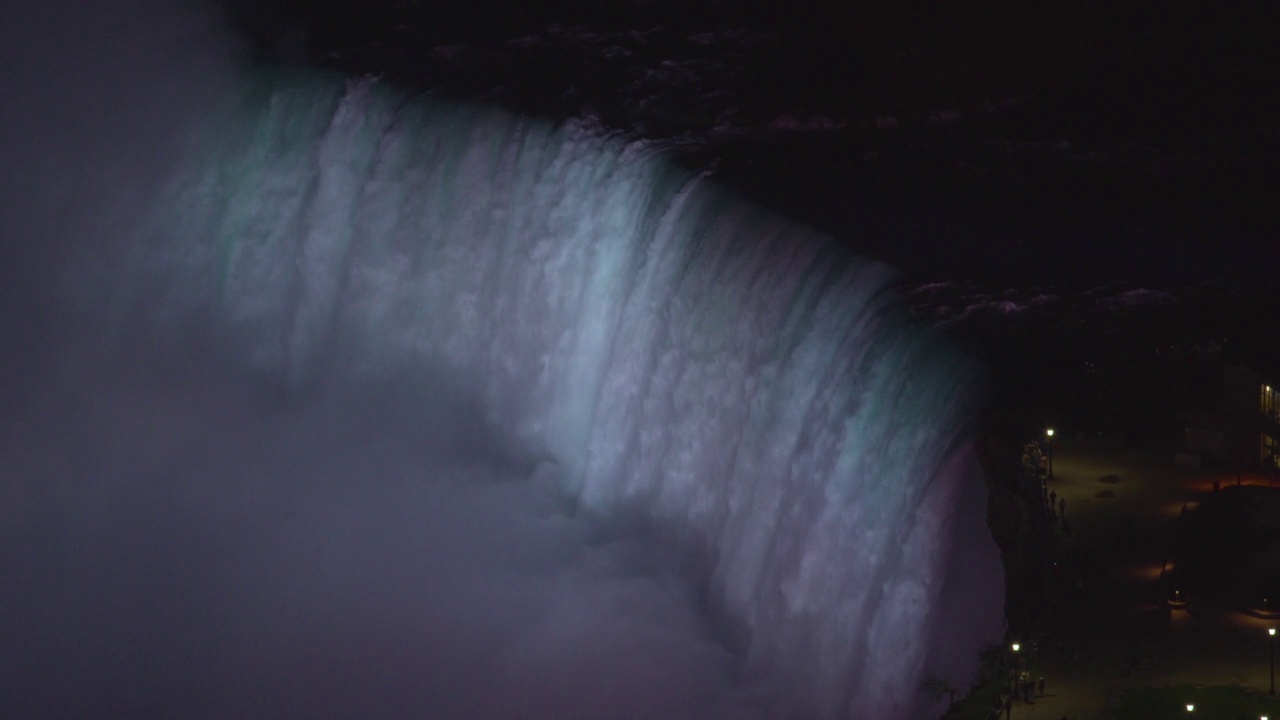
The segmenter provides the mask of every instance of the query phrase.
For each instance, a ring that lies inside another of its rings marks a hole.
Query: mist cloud
[[[466,401],[439,391],[406,395],[403,387],[336,384],[297,404],[235,381],[171,371],[161,380],[147,371],[123,374],[42,409],[8,447],[7,485],[21,485],[4,519],[8,589],[2,634],[6,716],[87,716],[118,712],[134,716],[553,717],[749,717],[737,695],[734,658],[715,640],[699,592],[698,563],[658,528],[606,526],[572,510],[556,492],[556,469],[494,449]]]

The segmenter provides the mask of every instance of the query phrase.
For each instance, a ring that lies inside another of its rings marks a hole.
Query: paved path
[[[1032,667],[1033,676],[1046,678],[1046,696],[1013,704],[1015,720],[1075,718],[1086,720],[1104,717],[1108,703],[1125,688],[1145,686],[1233,684],[1267,692],[1269,680],[1267,623],[1238,612],[1166,611],[1155,594],[1175,523],[1184,504],[1197,502],[1217,478],[1224,487],[1237,481],[1234,473],[1175,467],[1170,453],[1148,454],[1111,450],[1082,441],[1067,441],[1054,454],[1054,476],[1047,487],[1066,500],[1066,518],[1072,529],[1071,545],[1097,553],[1105,574],[1079,588],[1077,597],[1065,603],[1045,631],[1049,638]],[[1126,650],[1131,648],[1142,658],[1133,673],[1127,672]],[[1241,478],[1247,485],[1264,483],[1257,474]],[[1122,523],[1132,523],[1128,541],[1122,539]],[[1098,480],[1108,474],[1121,478],[1111,485]],[[1112,490],[1113,498],[1098,498],[1098,492]]]

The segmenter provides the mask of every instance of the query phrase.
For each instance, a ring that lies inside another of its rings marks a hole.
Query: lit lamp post
[[[1189,703],[1187,704],[1186,705],[1186,709],[1188,713],[1190,713],[1194,711],[1194,704]]]
[[[1018,694],[1020,670],[1020,658],[1018,654],[1021,646],[1016,642],[1011,643],[1013,665],[1012,684],[1012,691],[1015,696]]]
[[[1268,628],[1269,642],[1270,668],[1270,687],[1269,694],[1275,696],[1275,655],[1274,650],[1275,644],[1276,628]]]
[[[1052,480],[1054,476],[1053,469],[1053,439],[1055,431],[1052,427],[1046,429],[1046,433],[1048,440],[1048,478]]]

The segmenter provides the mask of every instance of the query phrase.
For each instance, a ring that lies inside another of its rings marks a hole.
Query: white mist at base
[[[905,718],[930,704],[917,689],[926,671],[967,684],[980,642],[997,630],[1001,589],[994,545],[981,531],[981,488],[971,454],[973,368],[936,339],[896,317],[885,267],[849,256],[830,240],[769,215],[667,165],[644,145],[613,142],[587,132],[405,97],[371,82],[262,71],[201,127],[187,154],[158,182],[104,204],[114,209],[59,254],[54,378],[4,444],[19,458],[6,481],[29,507],[9,521],[23,593],[8,609],[7,644],[32,650],[29,660],[3,669],[28,690],[5,694],[19,711],[117,709],[189,716],[712,718]]]

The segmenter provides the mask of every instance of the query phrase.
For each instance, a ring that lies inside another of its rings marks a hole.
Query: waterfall
[[[956,511],[971,491],[975,367],[938,338],[904,321],[889,290],[893,272],[820,234],[745,203],[700,176],[677,169],[649,144],[614,139],[573,123],[564,127],[403,94],[378,82],[282,71],[258,71],[229,103],[203,120],[187,152],[145,199],[103,225],[110,242],[84,243],[70,254],[60,281],[100,354],[200,340],[241,377],[268,378],[287,398],[320,391],[333,376],[371,382],[430,373],[473,401],[493,437],[528,450],[539,476],[550,475],[569,512],[606,525],[637,517],[664,526],[700,555],[709,611],[733,629],[724,642],[746,677],[762,677],[777,694],[770,717],[902,718],[922,704],[918,687],[945,612],[941,594],[960,525],[982,523]]]

